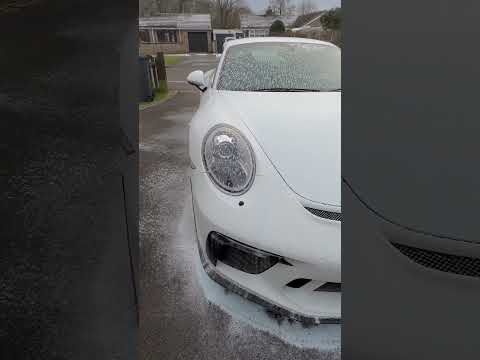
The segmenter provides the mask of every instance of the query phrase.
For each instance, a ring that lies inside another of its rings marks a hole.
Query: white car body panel
[[[341,94],[337,92],[325,93],[247,93],[231,91],[222,91],[218,97],[218,101],[223,103],[242,120],[251,132],[277,170],[294,192],[308,200],[332,206],[340,207],[341,201],[341,188],[340,184],[341,174]]]
[[[341,318],[341,293],[312,291],[325,282],[341,283],[341,222],[318,217],[307,211],[305,207],[341,213],[341,196],[340,192],[341,176],[341,93],[270,93],[219,91],[215,89],[217,79],[211,80],[214,73],[210,72],[207,80],[210,86],[202,95],[199,108],[190,123],[189,150],[191,161],[191,182],[197,237],[201,251],[205,251],[206,238],[212,230],[230,237],[244,244],[284,257],[294,266],[278,264],[261,274],[254,275],[245,273],[220,262],[214,269],[231,282],[271,303],[304,316],[318,318]],[[212,127],[219,124],[226,124],[239,130],[251,144],[256,161],[256,173],[251,190],[240,196],[231,196],[220,190],[211,181],[204,168],[202,158],[202,144],[205,136]],[[230,46],[243,43],[265,41],[296,41],[322,43],[314,40],[285,38],[236,39],[226,43],[225,54]],[[284,285],[297,278],[313,279],[310,283],[299,290]],[[245,206],[239,206],[239,201],[243,201]],[[223,64],[223,54],[219,67]]]

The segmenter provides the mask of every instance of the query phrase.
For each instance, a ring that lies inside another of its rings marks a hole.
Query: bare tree
[[[174,12],[178,6],[179,2],[178,0],[139,0],[139,11],[141,16],[152,16],[157,14],[162,13]]]
[[[209,0],[175,0],[179,3],[179,8],[178,12],[185,13],[209,13],[210,11],[211,5],[211,1]]]
[[[237,6],[238,0],[211,0],[213,15],[214,23],[218,26],[224,28],[229,27],[233,19],[234,12]]]
[[[222,28],[236,28],[240,26],[240,15],[248,13],[252,13],[247,3],[243,0],[210,0],[211,12],[214,24],[214,26]]]
[[[156,11],[157,7],[156,1],[154,0],[139,0],[139,15],[142,16],[151,16]]]
[[[296,8],[294,4],[292,4],[292,0],[270,0],[269,5],[269,7],[274,15],[282,16],[293,15],[295,12]]]
[[[302,0],[299,7],[299,14],[301,15],[305,15],[313,12],[317,10],[317,8],[315,4],[314,4],[312,0]]]
[[[244,14],[251,14],[252,12],[245,0],[140,0],[140,16],[153,16],[162,13],[211,13],[214,27],[229,28],[238,28],[240,25],[240,16]]]
[[[247,0],[239,0],[237,6],[237,10],[240,15],[249,14],[253,14],[253,12],[252,10],[246,1]]]
[[[161,13],[209,13],[211,0],[139,0],[139,10],[140,16],[150,16],[157,15]]]

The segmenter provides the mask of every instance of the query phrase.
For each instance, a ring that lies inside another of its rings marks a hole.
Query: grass
[[[164,57],[166,66],[171,66],[175,65],[179,63],[183,60],[183,58],[182,56],[170,55],[165,54]]]
[[[149,102],[143,102],[139,103],[139,109],[141,110],[146,107],[153,105],[162,101],[167,97],[169,93],[167,83],[166,81],[162,81],[161,84],[160,88],[156,89],[154,92],[154,97],[153,101]]]
[[[141,110],[145,108],[160,102],[164,100],[169,94],[168,88],[167,81],[160,81],[160,87],[154,91],[154,99],[149,102],[143,102],[139,103],[139,109]],[[179,63],[183,60],[182,56],[164,54],[165,66],[171,66],[175,65]]]

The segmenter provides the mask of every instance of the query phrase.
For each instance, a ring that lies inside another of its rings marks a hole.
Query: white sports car
[[[188,82],[203,91],[199,107],[190,124],[189,151],[191,162],[191,182],[196,232],[202,263],[209,276],[227,288],[265,306],[274,314],[312,324],[339,322],[341,313],[341,61],[341,49],[330,43],[308,39],[267,37],[227,41],[217,69],[209,72],[195,71],[189,75]]]

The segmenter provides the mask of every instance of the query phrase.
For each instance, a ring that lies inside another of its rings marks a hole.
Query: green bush
[[[340,8],[335,8],[326,12],[320,19],[321,22],[324,29],[329,30],[341,30],[342,26],[342,9]]]
[[[270,35],[277,34],[281,34],[285,33],[286,29],[284,23],[280,20],[275,20],[272,24],[270,28]]]

